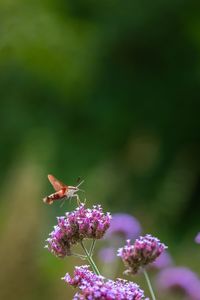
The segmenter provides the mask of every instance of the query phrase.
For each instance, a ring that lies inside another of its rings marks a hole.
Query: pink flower
[[[195,242],[199,244],[200,244],[200,231],[196,236],[195,238]]]
[[[156,258],[160,256],[161,253],[167,248],[164,244],[160,242],[160,240],[148,234],[149,235],[142,236],[135,240],[135,241],[133,245],[130,244],[130,240],[127,240],[127,245],[126,245],[118,250],[118,254],[122,259],[122,260],[127,268],[126,273],[135,274],[138,272],[141,267],[143,267],[156,260]]]
[[[171,291],[173,292],[178,291],[183,294],[184,299],[193,300],[200,300],[200,278],[193,272],[189,269],[185,267],[171,267],[164,269],[158,274],[156,282],[158,287],[162,292],[165,291]]]
[[[116,213],[112,215],[112,219],[111,222],[110,227],[105,236],[105,239],[109,239],[116,235],[124,239],[134,239],[138,237],[141,233],[141,226],[139,222],[136,218],[129,214],[125,213]]]
[[[157,269],[161,269],[171,266],[173,263],[172,259],[170,255],[167,251],[165,251],[152,263],[151,267]]]
[[[104,214],[100,205],[95,206],[91,209],[87,209],[84,204],[80,204],[82,205],[72,212],[67,212],[65,216],[57,218],[58,223],[50,234],[50,236],[47,240],[47,247],[50,252],[59,257],[63,257],[71,255],[71,246],[80,242],[84,239],[101,239],[110,225],[111,215],[108,213]]]
[[[117,279],[116,281],[111,280],[107,280],[102,276],[96,275],[89,270],[87,266],[81,266],[79,267],[75,267],[74,276],[73,278],[67,273],[64,278],[63,278],[65,282],[74,287],[78,287],[80,289],[80,293],[76,293],[73,299],[76,300],[98,300],[102,299],[107,300],[139,300],[143,299],[144,295],[143,291],[139,287],[137,284],[121,279]]]

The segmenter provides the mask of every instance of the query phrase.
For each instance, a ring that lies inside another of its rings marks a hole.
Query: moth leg
[[[72,195],[69,199],[70,204],[71,206]]]
[[[78,194],[74,194],[73,197],[76,197],[77,201],[77,205],[80,206],[81,206],[81,202],[79,197]]]
[[[63,206],[65,202],[65,200],[62,200],[61,205],[60,203],[60,208],[63,207]]]

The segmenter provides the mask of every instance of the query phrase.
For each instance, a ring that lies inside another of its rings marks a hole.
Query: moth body
[[[68,186],[64,184],[60,181],[56,179],[53,175],[48,175],[48,178],[50,182],[56,191],[56,192],[49,195],[44,198],[43,197],[43,202],[48,204],[52,204],[54,201],[61,200],[66,198],[67,199],[71,198],[76,197],[78,202],[79,198],[77,194],[75,193],[79,191],[79,190],[78,186]]]

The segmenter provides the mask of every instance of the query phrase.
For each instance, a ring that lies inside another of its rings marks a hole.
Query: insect
[[[80,190],[79,187],[83,182],[82,180],[77,186],[68,186],[57,179],[52,175],[50,174],[49,173],[48,178],[49,180],[56,192],[47,196],[44,199],[43,197],[43,202],[48,204],[52,204],[53,202],[57,200],[68,199],[75,197],[77,198],[77,203],[80,204],[79,196],[75,193],[78,192]]]

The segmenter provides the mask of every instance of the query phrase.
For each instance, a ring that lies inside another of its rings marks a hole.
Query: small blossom
[[[134,244],[132,246],[129,239],[128,241],[127,239],[127,245],[126,245],[118,250],[118,254],[122,259],[126,267],[128,268],[125,273],[130,274],[136,274],[139,270],[140,268],[145,266],[153,262],[156,258],[160,256],[167,247],[162,243],[161,244],[160,240],[148,234],[149,235],[142,236],[135,240]]]
[[[109,230],[106,232],[105,239],[108,239],[113,238],[113,235],[117,235],[122,237],[124,239],[136,239],[141,233],[141,226],[139,222],[136,218],[131,215],[124,213],[117,213],[112,215],[112,218]]]
[[[105,263],[111,263],[116,260],[116,253],[114,248],[112,247],[105,247],[101,249],[100,250],[98,254],[98,255],[102,262],[103,261]]]
[[[167,251],[165,251],[152,263],[151,267],[157,269],[161,269],[171,266],[173,264],[172,259],[170,255]]]
[[[110,226],[105,235],[104,238],[107,244],[107,246],[100,249],[98,255],[101,261],[105,263],[110,263],[114,262],[117,258],[116,255],[117,249],[123,245],[124,241],[124,240],[131,239],[136,239],[141,233],[141,226],[138,220],[134,217],[133,216],[126,213],[117,213],[112,215],[112,219],[110,225]]]
[[[189,269],[185,267],[171,267],[163,270],[158,274],[156,281],[157,286],[160,291],[165,292],[169,291],[174,292],[178,291],[177,292],[181,293],[184,298],[184,299],[191,300],[200,300],[200,280],[196,274]]]
[[[87,209],[83,203],[75,211],[71,212],[67,212],[65,216],[59,217],[57,219],[58,224],[54,228],[54,229],[50,234],[47,240],[48,245],[46,247],[55,255],[59,257],[63,257],[71,255],[71,246],[85,239],[101,239],[110,225],[111,215],[108,213],[104,214],[100,205],[96,206],[91,209]]]
[[[143,299],[144,295],[143,291],[139,287],[137,284],[121,279],[117,279],[116,281],[108,280],[101,276],[96,275],[89,270],[87,266],[82,266],[80,267],[75,267],[74,276],[73,278],[68,274],[63,278],[65,282],[74,287],[79,287],[81,293],[76,293],[73,299],[76,300],[98,300],[102,299],[107,300],[115,300],[113,299],[122,300],[139,300]]]
[[[198,244],[200,244],[200,231],[195,238],[195,242]]]

